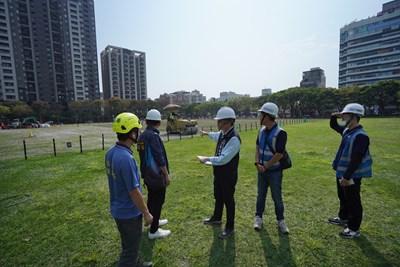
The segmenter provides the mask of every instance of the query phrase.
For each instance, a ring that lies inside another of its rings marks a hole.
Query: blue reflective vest
[[[350,134],[346,138],[346,142],[341,155],[340,156],[338,164],[336,170],[336,177],[343,177],[343,176],[350,164],[351,158],[353,151],[353,146],[357,135],[361,134],[367,136],[363,129],[360,129]],[[351,179],[352,178],[372,177],[372,159],[370,153],[369,148],[368,148],[362,159],[362,160],[356,171],[351,175]],[[343,132],[343,136],[347,135],[346,134],[348,129]],[[334,167],[334,161],[332,165]]]
[[[259,132],[258,138],[259,142],[259,158],[262,163],[263,163],[267,162],[271,160],[274,154],[273,153],[266,142],[266,127],[263,127]],[[276,140],[279,133],[279,132],[283,130],[283,129],[278,126],[278,125],[269,133],[268,137],[268,141],[272,148],[276,151]],[[268,170],[275,170],[280,169],[280,162],[278,161],[277,163],[271,166]]]

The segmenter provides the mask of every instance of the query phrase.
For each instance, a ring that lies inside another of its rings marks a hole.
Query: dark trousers
[[[120,255],[118,266],[120,267],[131,266],[136,266],[139,262],[138,258],[142,232],[143,231],[142,227],[142,215],[132,219],[115,219],[118,230],[120,234],[121,239],[122,251]]]
[[[340,203],[340,207],[338,215],[343,220],[347,219],[348,221],[347,225],[350,230],[357,231],[359,230],[362,220],[363,212],[363,208],[361,202],[361,198],[360,194],[361,188],[361,182],[362,178],[358,179],[354,179],[354,184],[349,186],[344,187],[340,186],[339,180],[337,178],[337,190],[338,196]]]
[[[153,221],[150,227],[150,233],[154,233],[158,230],[159,226],[159,222],[161,214],[162,207],[164,203],[165,199],[166,192],[166,188],[158,189],[154,189],[148,188],[148,199],[147,204],[149,211],[152,215],[153,217]]]
[[[226,223],[225,228],[234,229],[235,209],[235,202],[234,198],[235,188],[237,181],[237,177],[234,178],[230,177],[224,177],[214,176],[214,188],[215,206],[213,215],[214,219],[218,220],[222,219],[223,208],[224,204],[226,208],[226,215],[227,219]]]

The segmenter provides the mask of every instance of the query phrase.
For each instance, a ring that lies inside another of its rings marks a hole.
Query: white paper
[[[207,160],[209,161],[203,162],[202,160],[207,157],[203,156],[197,156],[198,159],[200,163],[202,163],[206,165],[212,166],[212,165],[211,161]]]

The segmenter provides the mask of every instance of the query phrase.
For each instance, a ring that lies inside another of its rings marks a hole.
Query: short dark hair
[[[146,118],[146,124],[154,127],[155,126],[159,123],[161,123],[161,121],[151,120],[147,120]]]
[[[275,116],[272,115],[261,111],[261,113],[263,116],[267,116],[271,121],[275,121]]]
[[[129,131],[130,132],[124,133],[117,133],[117,137],[119,141],[125,141],[130,138],[132,132],[134,132],[138,135],[139,130],[138,128],[134,128]]]

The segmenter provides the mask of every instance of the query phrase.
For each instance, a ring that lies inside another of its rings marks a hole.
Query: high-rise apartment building
[[[114,46],[107,46],[101,53],[102,81],[103,95],[105,100],[115,96],[119,97],[122,99],[145,100],[147,99],[146,59],[144,54],[146,53]]]
[[[69,101],[99,99],[99,91],[98,68],[95,26],[94,5],[93,0],[0,0],[0,100],[18,100],[30,103],[38,100],[53,102],[65,103]]]
[[[325,71],[318,67],[314,68],[312,68],[308,71],[304,71],[303,74],[302,80],[300,83],[300,87],[307,88],[325,88],[326,86],[326,78],[324,72]]]
[[[400,0],[396,0],[382,4],[382,10],[375,16],[359,21],[351,23],[340,29],[340,45],[339,68],[339,88],[347,86],[356,85],[360,86],[373,84],[381,80],[396,79],[400,79]]]

